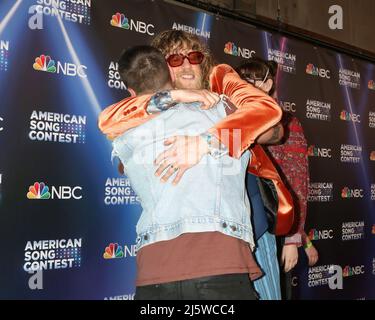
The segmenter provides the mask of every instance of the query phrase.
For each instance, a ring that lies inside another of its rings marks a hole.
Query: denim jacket
[[[188,232],[202,232],[217,231],[243,240],[249,243],[251,248],[254,248],[253,233],[250,218],[251,211],[244,181],[251,152],[247,151],[238,159],[233,158],[226,155],[216,159],[206,154],[198,164],[187,170],[178,185],[172,185],[173,175],[168,182],[162,183],[159,177],[155,176],[156,167],[153,162],[156,157],[167,148],[163,143],[166,138],[178,135],[197,136],[213,126],[217,122],[226,116],[223,103],[219,102],[217,107],[202,111],[195,103],[180,103],[147,122],[122,134],[113,141],[113,151],[112,156],[118,156],[124,165],[125,173],[130,180],[132,187],[140,199],[143,210],[136,227],[137,234],[136,245],[137,252],[141,247],[160,241],[169,240]]]

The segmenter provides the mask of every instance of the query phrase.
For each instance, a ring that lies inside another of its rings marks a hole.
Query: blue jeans
[[[206,277],[158,284],[154,285],[140,286],[136,288],[135,300],[256,300],[257,296],[248,274],[230,274]]]
[[[262,237],[257,240],[258,247],[256,249],[255,254],[258,264],[264,273],[264,276],[254,282],[254,286],[260,297],[260,300],[281,300],[280,277],[279,263],[277,253],[276,240],[275,235],[265,232]]]

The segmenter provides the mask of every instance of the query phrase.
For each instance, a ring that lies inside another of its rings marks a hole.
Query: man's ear
[[[130,94],[131,97],[135,97],[136,96],[136,92],[131,88],[129,88],[127,89]]]
[[[273,80],[271,79],[267,79],[263,85],[263,87],[264,91],[269,92],[271,89],[273,85]]]

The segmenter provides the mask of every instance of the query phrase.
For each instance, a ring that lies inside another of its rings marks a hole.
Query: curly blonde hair
[[[204,88],[209,88],[209,75],[214,64],[214,59],[208,47],[200,40],[198,36],[179,30],[165,30],[160,33],[155,37],[151,43],[152,46],[160,50],[163,54],[165,56],[175,52],[180,49],[186,48],[190,49],[194,51],[201,51],[204,55],[204,59],[201,64],[203,80],[202,78],[202,84]]]

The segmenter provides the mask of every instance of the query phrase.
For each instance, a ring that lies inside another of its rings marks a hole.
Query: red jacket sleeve
[[[156,114],[151,115],[147,113],[146,109],[151,96],[152,95],[143,95],[141,96],[126,98],[108,107],[101,112],[98,119],[98,127],[109,139],[113,139],[130,129],[136,127],[153,118]]]
[[[210,82],[211,90],[220,94],[225,94],[238,109],[233,113],[216,124],[216,125],[208,131],[213,134],[224,144],[228,147],[229,155],[238,158],[250,145],[254,143],[257,137],[278,123],[281,119],[282,111],[273,98],[241,79],[239,75],[228,65],[222,64],[214,67],[210,77]]]

